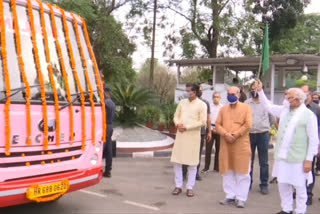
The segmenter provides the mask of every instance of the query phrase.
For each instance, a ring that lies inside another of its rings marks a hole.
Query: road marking
[[[99,193],[89,191],[85,190],[79,190],[79,191],[87,194],[96,196],[104,198],[107,198],[107,196]]]
[[[156,211],[157,211],[161,210],[157,207],[147,205],[131,201],[126,200],[122,202],[125,202],[123,203],[129,204],[135,206],[144,208]]]

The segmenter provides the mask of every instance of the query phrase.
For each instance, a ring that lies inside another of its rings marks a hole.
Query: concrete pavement
[[[0,209],[0,214],[11,214],[15,213],[28,214],[78,214],[131,213],[188,214],[209,214],[214,213],[223,214],[232,213],[265,214],[275,213],[280,211],[280,201],[276,184],[270,184],[270,195],[261,195],[259,192],[259,183],[258,162],[255,163],[254,178],[253,188],[249,194],[249,198],[245,208],[241,209],[231,206],[221,206],[218,202],[225,197],[222,188],[222,179],[220,175],[211,171],[202,175],[203,180],[196,183],[195,190],[195,197],[191,198],[186,197],[184,189],[182,194],[178,196],[170,195],[174,185],[173,168],[169,158],[115,158],[112,174],[112,178],[104,178],[100,184],[87,189],[66,195],[58,201],[48,204],[32,204],[3,209]],[[317,200],[320,196],[320,177],[317,177],[314,193],[314,200],[313,205],[309,207],[308,213],[316,214],[320,213],[320,201]]]

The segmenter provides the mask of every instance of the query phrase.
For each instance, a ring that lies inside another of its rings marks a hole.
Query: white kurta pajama
[[[176,187],[181,188],[183,183],[182,172],[181,164],[189,165],[188,170],[188,180],[187,189],[192,189],[194,185],[196,173],[197,169],[196,168],[199,162],[200,142],[200,134],[201,126],[204,126],[206,124],[207,116],[207,108],[206,104],[198,98],[194,100],[184,99],[180,101],[177,107],[174,117],[174,121],[175,125],[182,124],[186,127],[186,131],[182,132],[177,131],[174,145],[172,151],[171,162],[175,163],[174,169],[175,173],[175,179]]]
[[[260,99],[266,109],[275,116],[280,118],[279,128],[275,150],[275,160],[272,175],[273,177],[277,177],[282,209],[283,211],[288,212],[293,211],[293,197],[292,199],[293,186],[296,190],[296,207],[295,212],[299,214],[306,213],[307,206],[306,205],[307,198],[306,187],[306,180],[308,183],[312,182],[312,177],[311,172],[305,174],[303,164],[304,160],[312,161],[314,156],[317,154],[319,140],[318,138],[317,117],[302,103],[297,109],[291,110],[283,106],[273,105],[268,101],[263,91],[259,91],[259,95]]]

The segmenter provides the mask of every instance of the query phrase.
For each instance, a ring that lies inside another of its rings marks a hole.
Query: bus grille
[[[75,146],[77,147],[73,147],[61,149],[53,149],[45,151],[39,151],[17,152],[12,152],[10,156],[6,156],[5,153],[0,153],[0,168],[17,167],[26,166],[43,165],[63,162],[66,161],[74,160],[80,158],[82,154],[82,151],[81,146]],[[55,155],[59,155],[59,157],[55,158],[49,156],[54,154]],[[26,158],[33,158],[27,162]],[[15,161],[5,161],[9,159],[13,160]]]

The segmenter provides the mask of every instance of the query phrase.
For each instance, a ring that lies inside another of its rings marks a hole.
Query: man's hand
[[[263,85],[261,81],[260,80],[256,80],[253,86],[252,87],[253,90],[257,92],[261,91],[263,87]]]
[[[206,137],[207,143],[211,140],[212,136],[212,132],[210,130],[207,135],[207,139]]]
[[[232,135],[233,134],[228,133],[227,132],[224,136],[227,142],[232,143],[237,139]]]
[[[312,161],[305,160],[303,164],[304,168],[304,172],[307,173],[311,171],[312,167]]]
[[[185,131],[186,131],[186,127],[182,124],[178,124],[177,127],[178,131],[182,133]]]

